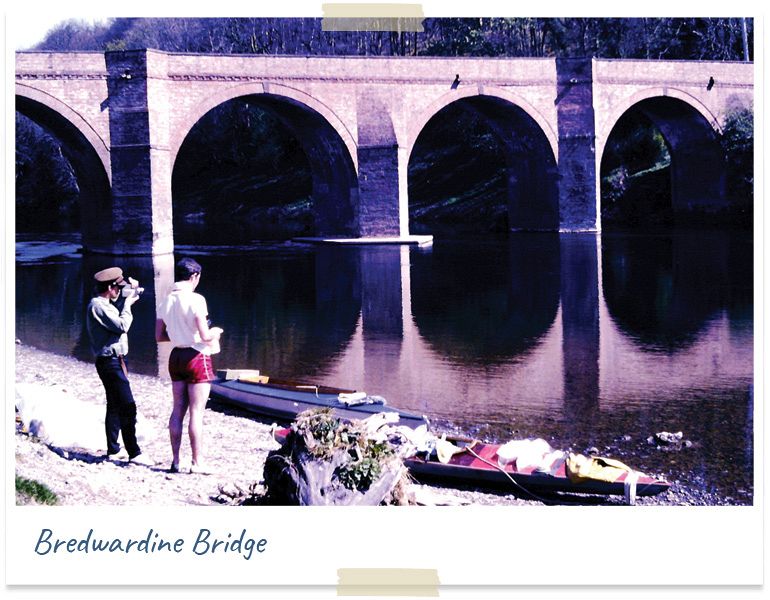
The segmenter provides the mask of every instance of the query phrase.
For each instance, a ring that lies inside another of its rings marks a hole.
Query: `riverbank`
[[[89,506],[96,505],[134,505],[149,506],[237,504],[252,491],[260,494],[264,461],[269,451],[278,447],[272,438],[270,424],[260,421],[245,413],[210,403],[205,414],[206,452],[208,461],[215,473],[211,475],[166,472],[170,462],[170,451],[166,426],[171,408],[171,383],[152,376],[130,374],[131,383],[143,428],[142,451],[156,464],[149,466],[131,465],[126,462],[106,461],[102,450],[96,451],[51,447],[16,429],[16,475],[45,485],[56,494],[59,505]],[[70,395],[85,403],[103,408],[104,392],[95,370],[91,364],[17,343],[16,348],[16,382],[64,387]],[[511,494],[449,489],[414,484],[416,495],[441,504],[501,505],[543,505],[540,501],[520,499]],[[670,491],[655,497],[637,499],[638,505],[704,505],[727,504],[715,496],[684,488],[674,481]],[[623,498],[598,499],[586,498],[585,504],[622,504]],[[182,452],[182,465],[189,464],[189,444],[185,433]]]

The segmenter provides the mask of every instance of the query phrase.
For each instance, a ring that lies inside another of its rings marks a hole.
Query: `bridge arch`
[[[354,235],[358,227],[358,186],[356,170],[356,145],[350,132],[334,112],[318,100],[303,92],[283,85],[266,82],[250,82],[245,84],[233,86],[207,97],[185,116],[170,134],[170,161],[173,166],[184,141],[194,125],[206,114],[217,107],[231,100],[248,98],[258,107],[271,113],[296,137],[306,154],[312,175],[313,198],[316,235],[344,234]]]
[[[104,140],[82,116],[63,102],[46,93],[24,85],[16,84],[16,110],[54,135],[62,144],[62,151],[74,170],[78,184],[82,240],[85,250],[96,252],[106,251],[110,248],[111,240],[110,228],[104,226],[113,222],[111,192],[110,152]]]
[[[332,109],[312,96],[300,90],[287,86],[270,82],[248,82],[219,90],[208,96],[187,113],[171,134],[170,148],[172,165],[185,138],[193,126],[207,113],[214,108],[230,100],[240,97],[263,94],[269,94],[293,100],[311,109],[323,117],[338,134],[347,148],[354,163],[356,159],[356,143],[354,137],[349,129]]]
[[[709,123],[716,133],[721,134],[722,130],[717,117],[711,110],[696,97],[685,91],[668,87],[657,87],[640,90],[629,96],[622,101],[613,103],[611,111],[604,117],[601,129],[597,129],[596,153],[598,161],[601,161],[610,133],[619,120],[626,112],[637,104],[645,100],[666,97],[677,99],[688,105],[702,116],[705,121]]]
[[[40,125],[51,129],[58,135],[73,138],[74,133],[64,124],[66,123],[75,128],[79,133],[89,144],[100,160],[107,177],[111,179],[110,154],[107,143],[80,114],[62,101],[47,93],[32,87],[21,84],[15,84],[16,110],[37,122],[43,120]],[[58,114],[61,119],[51,118]],[[41,108],[35,108],[37,104]]]
[[[558,136],[545,117],[531,104],[519,95],[501,88],[479,85],[464,87],[444,94],[429,104],[410,125],[408,129],[408,137],[406,144],[410,155],[418,136],[428,122],[445,107],[461,99],[479,96],[487,96],[505,101],[521,109],[539,126],[549,143],[555,159],[558,160]]]
[[[469,85],[468,89],[451,92],[434,101],[415,121],[409,129],[409,153],[410,159],[420,135],[432,120],[441,118],[441,114],[455,108],[470,112],[481,119],[491,130],[502,147],[505,169],[503,178],[505,189],[508,229],[515,230],[558,231],[560,225],[557,162],[557,136],[545,118],[523,99],[505,90]]]
[[[721,129],[718,119],[707,106],[692,94],[673,88],[648,88],[637,92],[615,106],[611,116],[604,121],[601,131],[597,131],[597,164],[601,173],[606,149],[611,135],[623,117],[633,111],[640,113],[662,134],[671,158],[670,178],[671,206],[674,213],[686,211],[715,211],[726,208],[725,188],[726,174],[726,164],[719,140]]]

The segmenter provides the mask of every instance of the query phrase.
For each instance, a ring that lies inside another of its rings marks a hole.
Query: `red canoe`
[[[557,459],[544,467],[536,468],[529,466],[517,471],[514,461],[503,466],[498,463],[497,451],[500,445],[475,442],[470,448],[466,444],[462,452],[452,456],[446,464],[439,461],[434,454],[427,459],[419,456],[407,458],[404,462],[413,476],[419,480],[430,480],[450,486],[459,484],[473,486],[502,488],[535,493],[559,492],[606,495],[626,495],[634,478],[630,472],[622,470],[612,482],[589,479],[576,482],[567,477],[565,458]],[[671,486],[668,482],[636,473],[635,496],[652,496],[665,491]]]

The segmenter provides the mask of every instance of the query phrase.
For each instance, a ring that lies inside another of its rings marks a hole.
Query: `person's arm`
[[[208,311],[207,304],[204,297],[202,295],[196,294],[197,303],[194,310],[195,324],[202,342],[209,342],[218,340],[223,330],[218,327],[210,328],[208,325]]]
[[[223,330],[218,327],[209,328],[207,321],[207,317],[205,315],[197,314],[195,316],[195,323],[202,342],[210,342],[219,339]]]
[[[157,342],[163,342],[170,341],[164,320],[159,318],[156,321],[155,334],[155,338]]]
[[[110,331],[120,334],[127,333],[133,321],[133,316],[131,311],[131,307],[136,300],[128,298],[120,310],[111,303],[93,303],[91,310],[92,316],[95,321]]]

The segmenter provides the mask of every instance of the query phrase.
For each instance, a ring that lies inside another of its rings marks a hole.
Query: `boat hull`
[[[347,405],[340,401],[337,393],[325,393],[323,386],[316,392],[313,386],[307,386],[307,390],[292,389],[285,385],[274,385],[233,380],[221,380],[212,381],[211,396],[219,400],[236,405],[247,410],[278,420],[293,421],[297,414],[310,409],[331,408],[336,416],[347,419],[363,419],[378,413],[397,413],[399,417],[398,425],[405,425],[414,428],[427,423],[426,417],[381,404],[365,404]],[[348,390],[338,390],[345,393]]]
[[[623,473],[614,481],[585,480],[574,483],[567,475],[563,461],[559,464],[555,464],[552,472],[539,472],[531,468],[518,471],[510,464],[502,467],[497,464],[497,453],[498,445],[477,443],[473,447],[473,454],[467,451],[454,455],[446,465],[434,459],[427,460],[421,457],[410,457],[403,462],[417,480],[439,482],[445,485],[462,485],[538,493],[543,494],[558,492],[581,494],[606,495],[624,495],[626,491],[626,480],[629,473]],[[651,496],[664,492],[670,487],[667,482],[641,475],[636,483],[636,496]]]

